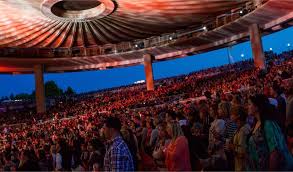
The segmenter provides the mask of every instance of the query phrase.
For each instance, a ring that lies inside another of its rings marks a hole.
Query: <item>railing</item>
[[[190,27],[189,29],[178,31],[175,33],[156,36],[141,40],[137,40],[130,42],[124,42],[116,44],[108,44],[100,46],[86,47],[60,48],[0,48],[0,56],[5,57],[29,57],[31,58],[40,56],[45,57],[71,57],[92,56],[113,54],[120,53],[135,51],[141,49],[149,48],[153,47],[166,45],[178,41],[183,41],[191,38],[196,37],[203,32],[207,30],[212,30],[218,27],[225,25],[238,19],[244,15],[256,9],[256,7],[253,2],[249,1],[244,6],[233,9],[228,13],[223,15],[217,16],[215,20],[206,23],[201,27]],[[268,0],[261,0],[262,4]]]

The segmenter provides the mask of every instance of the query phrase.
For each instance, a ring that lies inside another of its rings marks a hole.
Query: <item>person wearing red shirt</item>
[[[191,171],[190,156],[188,144],[188,141],[184,135],[184,134],[178,122],[174,121],[173,121],[169,123],[168,122],[167,131],[169,135],[170,135],[172,139],[165,151],[166,157],[165,161],[168,171]]]

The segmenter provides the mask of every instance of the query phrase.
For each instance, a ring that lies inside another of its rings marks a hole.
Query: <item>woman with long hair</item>
[[[155,161],[158,168],[163,169],[165,168],[165,156],[163,152],[163,150],[165,150],[170,142],[170,139],[167,132],[167,124],[165,123],[161,123],[163,124],[159,124],[158,128],[159,132],[159,138],[156,143],[155,146],[154,150],[152,154],[152,156]]]
[[[170,143],[165,151],[166,158],[165,161],[168,171],[191,171],[190,156],[188,142],[187,138],[185,137],[183,132],[178,122],[174,121],[168,123],[167,128],[168,135],[172,138]]]
[[[220,103],[218,106],[218,112],[214,114],[214,120],[211,124],[211,126],[209,129],[209,141],[208,150],[211,155],[218,150],[222,150],[224,145],[224,134],[226,130],[226,121],[224,120],[228,112],[228,107],[227,109],[226,103]]]
[[[234,106],[231,110],[231,118],[237,125],[237,130],[233,138],[232,144],[228,145],[228,150],[232,151],[234,156],[234,170],[237,171],[244,171],[246,168],[246,164],[247,152],[246,154],[247,147],[247,143],[246,141],[249,134],[251,130],[249,124],[246,123],[247,115],[246,111],[245,111],[244,107],[240,106]]]
[[[250,114],[254,116],[256,120],[254,128],[252,130],[251,136],[248,137],[248,170],[254,170],[252,171],[261,170],[277,170],[275,171],[284,170],[293,170],[293,158],[288,149],[286,145],[285,139],[281,130],[276,120],[277,111],[275,110],[274,106],[270,104],[268,98],[261,94],[258,94],[254,96],[250,96],[248,103],[248,110]]]

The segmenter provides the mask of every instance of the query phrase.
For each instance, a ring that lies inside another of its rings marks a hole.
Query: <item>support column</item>
[[[146,81],[147,90],[149,91],[153,91],[154,89],[154,80],[153,76],[152,61],[152,56],[150,54],[146,54],[143,56],[144,60],[144,65],[145,69]]]
[[[263,53],[263,48],[262,44],[261,35],[259,28],[257,24],[252,24],[249,29],[250,33],[251,46],[252,48],[254,61],[255,67],[262,69],[264,69],[266,68],[264,52]]]
[[[35,85],[36,103],[37,113],[42,113],[46,112],[45,92],[44,87],[43,70],[44,70],[43,65],[36,65],[34,66],[35,80]]]

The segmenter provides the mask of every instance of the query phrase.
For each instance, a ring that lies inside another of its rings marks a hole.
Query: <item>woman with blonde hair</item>
[[[167,128],[168,135],[171,137],[171,141],[165,151],[166,157],[165,161],[168,171],[191,171],[190,156],[187,137],[186,139],[179,123],[175,121],[171,121],[173,122],[168,123]]]

